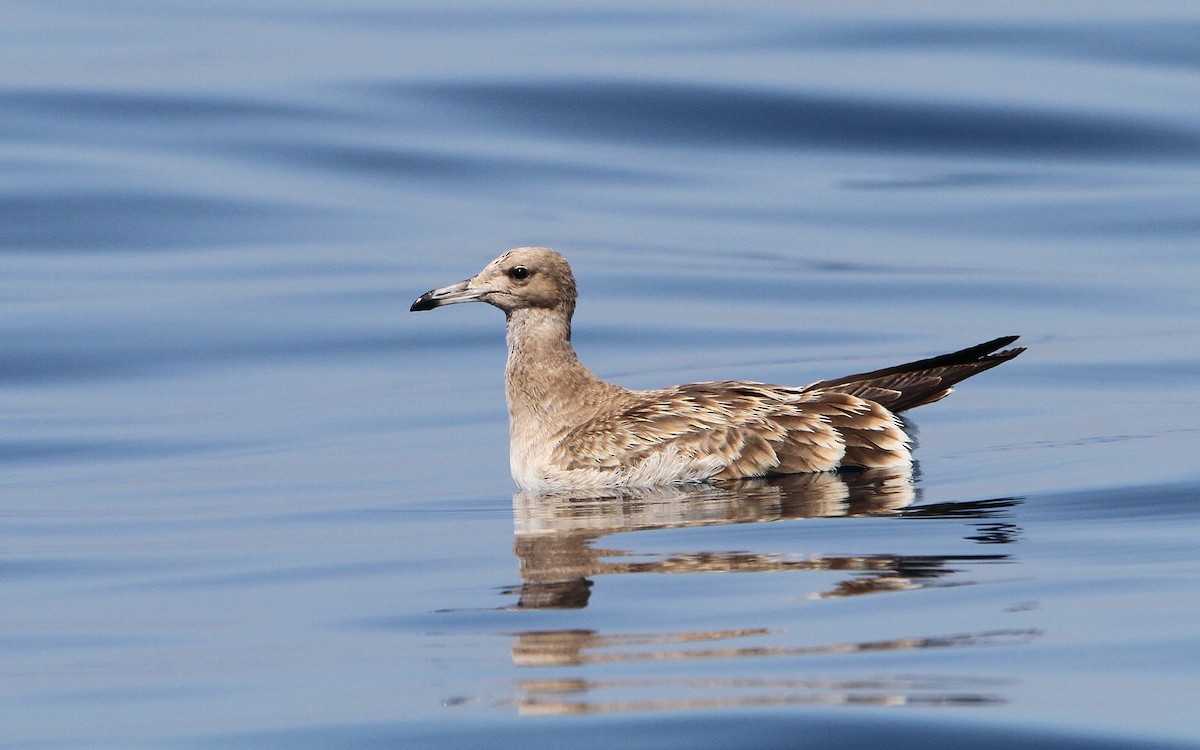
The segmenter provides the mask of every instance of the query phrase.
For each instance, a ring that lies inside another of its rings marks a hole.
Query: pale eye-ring
[[[524,266],[516,266],[509,271],[511,277],[517,280],[526,280],[530,275],[529,269]]]

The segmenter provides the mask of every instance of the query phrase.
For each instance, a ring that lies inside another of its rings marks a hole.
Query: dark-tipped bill
[[[412,304],[410,311],[426,311],[445,305],[477,301],[486,290],[476,289],[468,289],[468,281],[462,281],[455,284],[429,291],[422,295]]]

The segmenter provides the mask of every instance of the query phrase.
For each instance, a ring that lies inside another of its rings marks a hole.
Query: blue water
[[[1200,8],[1174,3],[856,4],[750,5],[329,2],[14,2],[0,27],[0,605],[0,748],[715,747],[1200,747],[1200,218]],[[910,360],[1016,332],[1030,351],[916,413],[920,465],[914,474],[795,478],[722,487],[541,498],[517,494],[508,473],[502,315],[480,304],[409,316],[418,293],[469,276],[504,248],[551,245],[570,258],[582,289],[574,342],[598,374],[635,388],[731,377],[797,384]]]

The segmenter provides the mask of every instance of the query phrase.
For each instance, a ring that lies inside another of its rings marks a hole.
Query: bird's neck
[[[618,388],[599,379],[581,363],[570,342],[571,328],[570,314],[568,310],[536,308],[513,311],[508,317],[507,343],[506,390],[511,426],[515,433],[518,429],[533,430],[546,437],[583,421],[587,404],[594,403],[605,392]]]

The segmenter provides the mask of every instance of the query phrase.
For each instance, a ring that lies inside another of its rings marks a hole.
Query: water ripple
[[[329,116],[331,109],[313,108],[254,99],[193,95],[176,92],[101,91],[85,90],[14,89],[0,90],[0,110],[10,114],[21,111],[60,117],[74,117],[94,122],[98,119],[113,120],[143,120],[164,121],[177,126],[181,120],[242,119],[249,117],[282,120]]]
[[[1121,24],[1062,24],[906,22],[889,21],[885,24],[864,24],[825,36],[829,46],[879,48],[960,48],[976,52],[985,48],[993,48],[1007,55],[1032,52],[1057,57],[1067,57],[1192,68],[1200,67],[1200,47],[1194,42],[1200,34],[1200,25],[1190,22]],[[810,32],[776,34],[770,39],[756,41],[754,45],[792,46],[798,43],[812,44],[815,40]]]
[[[970,154],[1113,158],[1196,157],[1200,134],[1129,117],[985,104],[879,99],[808,92],[789,92],[661,82],[562,80],[533,83],[501,82],[434,84],[416,87],[414,93],[482,114],[541,135],[643,144],[756,148],[812,148],[863,149]]]
[[[1073,733],[1038,728],[992,726],[976,721],[958,723],[928,719],[796,713],[791,714],[759,712],[733,718],[726,714],[672,716],[666,719],[634,718],[619,722],[580,717],[568,723],[548,720],[522,722],[520,732],[495,722],[412,724],[376,722],[197,736],[187,747],[201,747],[306,750],[310,748],[490,747],[498,750],[568,746],[582,750],[621,747],[700,750],[731,747],[770,748],[795,747],[799,737],[813,738],[813,747],[874,748],[886,736],[886,748],[971,747],[980,750],[1010,750],[1016,746],[1033,750],[1164,750],[1194,747],[1190,744],[1102,735],[1094,731]]]
[[[621,183],[666,182],[664,175],[643,169],[608,167],[570,162],[451,153],[387,147],[346,146],[323,143],[299,143],[277,146],[255,143],[246,145],[244,150],[253,155],[324,170],[337,175],[356,174],[374,176],[390,179],[403,178],[467,181],[526,180],[570,182],[584,180]]]
[[[130,249],[143,250],[246,244],[252,241],[279,242],[309,235],[318,228],[321,215],[327,212],[267,201],[112,190],[75,191],[50,194],[0,194],[0,214],[6,218],[0,225],[0,250],[33,250],[44,251]]]

